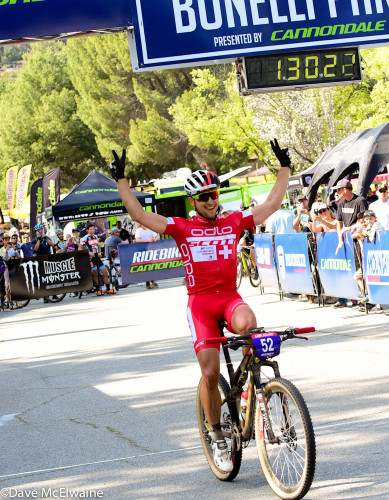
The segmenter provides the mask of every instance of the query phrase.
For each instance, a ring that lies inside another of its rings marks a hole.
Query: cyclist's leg
[[[215,440],[224,439],[220,426],[221,406],[221,400],[218,387],[220,371],[220,359],[219,350],[215,348],[207,348],[199,351],[197,357],[202,373],[202,380],[200,388],[200,398],[207,420],[214,432],[215,436],[214,435]]]
[[[224,312],[224,318],[227,323],[227,329],[233,333],[241,335],[250,333],[252,329],[257,327],[256,316],[250,307],[237,292],[231,294],[229,301],[226,304]]]
[[[250,333],[252,329],[257,327],[256,317],[250,306],[244,303],[237,306],[234,311],[231,320],[230,319],[231,326],[234,332],[240,335],[242,335]]]
[[[227,322],[227,329],[232,332],[241,335],[249,334],[252,330],[252,329],[257,327],[256,317],[249,305],[245,303],[237,292],[227,305],[224,315],[225,319]],[[248,347],[244,347],[242,351],[243,356],[248,351]]]
[[[220,394],[218,388],[220,369],[220,346],[212,347],[204,343],[205,339],[220,336],[218,323],[223,317],[224,304],[207,295],[197,296],[189,296],[187,313],[189,325],[191,332],[195,350],[202,374],[202,381],[200,389],[200,397],[207,420],[217,435],[216,439],[224,439],[220,426],[220,417],[221,405]]]

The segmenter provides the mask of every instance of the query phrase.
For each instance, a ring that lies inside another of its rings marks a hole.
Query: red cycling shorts
[[[219,321],[224,319],[227,323],[228,330],[234,333],[231,324],[232,317],[237,307],[241,305],[247,305],[236,291],[223,292],[207,294],[190,295],[187,308],[187,317],[196,354],[202,349],[211,347],[220,349],[220,344],[207,345],[204,343],[205,339],[220,336],[219,325]]]

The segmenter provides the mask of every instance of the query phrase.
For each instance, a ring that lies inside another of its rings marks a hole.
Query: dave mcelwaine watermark
[[[80,499],[88,499],[103,498],[104,494],[103,490],[73,489],[64,487],[62,488],[45,488],[25,490],[11,487],[9,488],[2,488],[0,491],[0,498],[11,499],[11,498],[20,499],[18,498],[25,499],[29,498],[36,499],[73,499],[71,498]]]

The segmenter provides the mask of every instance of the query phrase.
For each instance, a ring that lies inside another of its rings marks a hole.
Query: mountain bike
[[[108,273],[111,286],[117,290],[120,288],[125,288],[129,285],[122,285],[122,279],[120,263],[117,249],[111,252],[108,258],[104,260],[107,268]]]
[[[241,284],[243,276],[248,276],[251,284],[254,287],[260,287],[260,293],[262,294],[264,291],[260,275],[259,275],[257,267],[253,261],[250,254],[251,247],[241,247],[241,251],[238,253],[237,264],[237,290]]]
[[[226,473],[220,470],[214,462],[212,449],[211,428],[206,419],[200,398],[200,381],[197,396],[197,416],[202,446],[211,469],[217,478],[224,481],[232,481],[237,475],[240,469],[243,449],[249,444],[250,440],[255,439],[259,460],[267,482],[276,494],[282,499],[293,500],[303,498],[310,488],[314,477],[316,454],[314,430],[306,403],[297,388],[289,381],[281,377],[277,361],[271,359],[279,354],[282,342],[293,338],[308,339],[297,335],[315,331],[314,327],[297,329],[291,327],[282,332],[269,332],[257,327],[249,335],[223,337],[224,321],[220,326],[220,337],[207,339],[205,343],[211,345],[221,344],[229,375],[229,384],[222,374],[219,379],[219,390],[221,397],[221,427],[226,439],[233,465],[232,471]],[[229,350],[236,350],[241,347],[248,347],[248,351],[244,356],[236,370],[234,370]]]

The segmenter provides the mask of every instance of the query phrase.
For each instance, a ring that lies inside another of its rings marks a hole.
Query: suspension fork
[[[276,378],[280,376],[277,362],[255,362],[254,357],[251,365],[251,369],[253,374],[255,389],[256,398],[259,405],[263,420],[265,430],[266,430],[269,442],[269,443],[274,444],[278,443],[279,441],[277,437],[275,437],[272,427],[271,422],[269,415],[267,403],[265,398],[264,398],[260,380],[260,369],[257,367],[260,366],[267,365],[272,367],[274,371]]]

